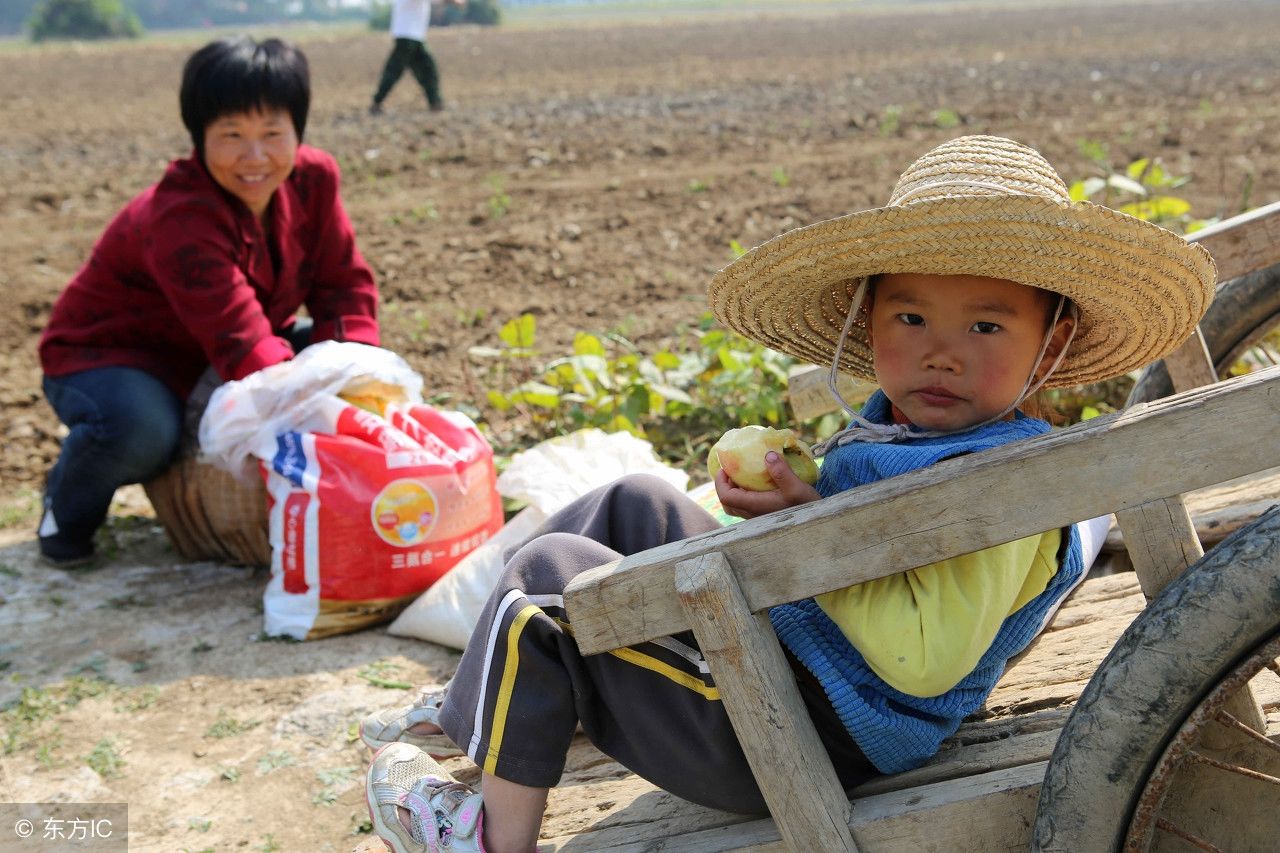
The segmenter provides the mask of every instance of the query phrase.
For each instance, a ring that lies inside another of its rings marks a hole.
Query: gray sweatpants
[[[533,787],[552,787],[559,781],[577,724],[601,751],[661,788],[701,805],[742,813],[765,813],[766,807],[730,723],[713,680],[691,632],[587,658],[578,653],[561,597],[568,581],[581,572],[629,554],[719,528],[715,519],[664,480],[648,475],[632,475],[587,494],[551,517],[538,533],[509,555],[505,570],[486,605],[450,686],[439,717],[443,729],[482,769],[502,779]],[[800,690],[843,783],[849,787],[877,774],[843,727],[820,688],[801,677]]]

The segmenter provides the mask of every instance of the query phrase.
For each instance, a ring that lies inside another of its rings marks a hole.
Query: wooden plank
[[[839,406],[828,387],[829,368],[810,365],[805,365],[793,369],[788,378],[788,398],[795,421],[801,422],[838,410]],[[837,379],[837,389],[847,402],[856,406],[876,389],[876,385],[841,372]]]
[[[935,851],[953,853],[995,853],[1027,850],[1046,762],[1037,763],[861,799],[852,806],[849,827],[861,848],[878,853],[925,853]],[[630,837],[606,839],[589,832],[572,838],[540,840],[539,849],[547,853],[647,853],[664,850],[685,853],[719,853],[729,850],[776,853],[786,850],[773,821],[751,820],[738,824],[682,834],[678,838],[636,837],[634,828]]]
[[[1135,572],[1148,599],[1154,598],[1167,584],[1179,576],[1204,553],[1185,504],[1180,496],[1160,499],[1116,512],[1117,522],[1123,531]]]
[[[1211,384],[1219,380],[1206,342],[1198,325],[1189,338],[1163,360],[1176,393]]]
[[[564,595],[580,650],[592,654],[687,630],[689,623],[673,592],[676,563],[721,550],[732,565],[752,611],[855,584],[1110,512],[1273,467],[1280,461],[1275,443],[1256,438],[1280,433],[1280,368],[1272,368],[1082,423],[1056,433],[942,463],[898,477],[631,556],[580,575],[567,588]],[[1249,424],[1249,429],[1209,429],[1206,423],[1211,414],[1214,424]]]
[[[1207,548],[1254,519],[1267,509],[1280,501],[1280,468],[1226,482],[1185,494],[1183,498],[1191,515],[1200,542]],[[1118,526],[1114,524],[1109,531],[1103,547],[1103,551],[1112,552],[1124,550],[1124,537]]]
[[[676,588],[703,655],[721,693],[721,698],[759,787],[790,851],[858,851],[848,829],[849,801],[803,703],[792,673],[766,615],[751,614],[724,555],[714,552],[676,566]]]
[[[1225,281],[1280,262],[1280,201],[1268,205],[1209,226],[1187,236],[1187,240],[1204,246],[1215,259],[1218,281]]]

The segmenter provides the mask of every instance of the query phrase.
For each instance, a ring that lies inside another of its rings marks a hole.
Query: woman
[[[356,246],[353,230],[339,196],[339,169],[331,155],[302,144],[310,98],[309,69],[303,52],[279,40],[239,37],[212,42],[194,53],[186,62],[180,93],[182,119],[195,145],[192,157],[172,162],[161,180],[135,198],[111,222],[86,263],[57,300],[39,346],[45,396],[70,431],[47,481],[39,539],[45,560],[65,567],[91,559],[94,533],[104,520],[116,487],[158,476],[170,462],[179,443],[185,399],[208,366],[228,381],[287,360],[311,341],[336,340],[378,345],[377,292],[371,272]],[[304,306],[308,319],[294,316]]]

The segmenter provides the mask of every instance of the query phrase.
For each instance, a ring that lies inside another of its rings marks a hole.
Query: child
[[[1050,426],[1015,409],[1036,387],[1071,385],[1120,375],[1168,353],[1191,333],[1212,297],[1215,273],[1207,252],[1156,226],[1087,203],[1072,204],[1065,186],[1037,151],[994,137],[963,137],[930,151],[902,175],[887,206],[787,232],[747,254],[713,277],[709,301],[722,323],[768,346],[875,381],[881,386],[847,430],[829,440],[817,489],[802,483],[774,453],[766,460],[777,490],[748,493],[719,474],[716,491],[729,512],[750,518],[938,462],[1046,432]],[[604,752],[655,784],[694,802],[738,812],[763,812],[764,803],[691,634],[585,658],[576,649],[561,594],[572,576],[626,554],[711,530],[718,524],[686,498],[653,478],[635,477],[599,489],[566,508],[511,556],[444,699],[434,697],[366,722],[366,740],[383,744],[368,773],[367,793],[376,832],[399,853],[440,849],[524,853],[535,848],[548,787],[557,783],[576,724]],[[986,699],[1009,659],[1027,646],[1085,572],[1086,556],[1076,524],[769,611],[811,716],[845,786],[920,765]],[[482,795],[454,781],[408,739],[429,747],[454,742],[483,769]]]

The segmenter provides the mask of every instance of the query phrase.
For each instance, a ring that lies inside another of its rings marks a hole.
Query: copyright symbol
[[[14,828],[16,835],[21,838],[28,838],[33,834],[34,828],[32,822],[26,819],[20,819],[15,823]]]

